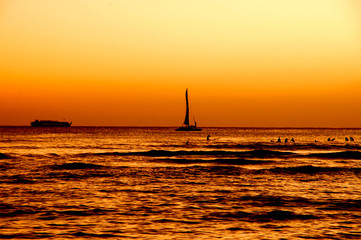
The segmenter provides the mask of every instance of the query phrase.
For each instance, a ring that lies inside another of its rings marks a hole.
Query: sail
[[[182,126],[174,130],[179,131],[202,131],[202,129],[201,128],[197,128],[197,124],[194,115],[193,116],[194,121],[194,125],[190,125],[189,112],[189,106],[188,93],[188,89],[186,89],[186,94],[185,92],[186,100],[186,114],[184,122]]]
[[[186,114],[185,119],[183,124],[189,126],[189,110],[188,95],[188,89],[186,89],[186,95],[185,93],[186,99]]]

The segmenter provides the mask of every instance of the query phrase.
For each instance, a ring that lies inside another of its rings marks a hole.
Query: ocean
[[[200,132],[178,132],[171,128],[94,127],[44,128],[28,127],[0,127],[0,239],[83,239],[87,238],[110,239],[361,239],[361,129],[316,129],[238,128],[205,128]]]

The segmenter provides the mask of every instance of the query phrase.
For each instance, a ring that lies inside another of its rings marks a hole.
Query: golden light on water
[[[177,131],[173,128],[121,127],[40,127],[0,126],[0,214],[2,226],[0,238],[60,238],[167,239],[171,236],[177,239],[329,239],[360,238],[360,189],[361,129],[307,128],[205,128],[201,131]]]

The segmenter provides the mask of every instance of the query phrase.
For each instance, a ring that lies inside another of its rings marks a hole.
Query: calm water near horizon
[[[333,239],[361,239],[361,129],[235,128],[205,128],[200,132],[178,132],[173,128],[89,127],[49,128],[15,127],[0,127],[0,239],[35,239],[39,238],[62,239],[76,238],[145,239]]]

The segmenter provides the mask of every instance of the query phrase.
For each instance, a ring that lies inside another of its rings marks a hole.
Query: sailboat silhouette
[[[188,89],[187,87],[185,95],[186,97],[186,114],[184,122],[182,126],[176,129],[176,131],[202,131],[202,129],[201,128],[197,128],[196,122],[194,117],[193,115],[194,121],[194,125],[190,125],[189,114],[189,108],[188,93]]]

